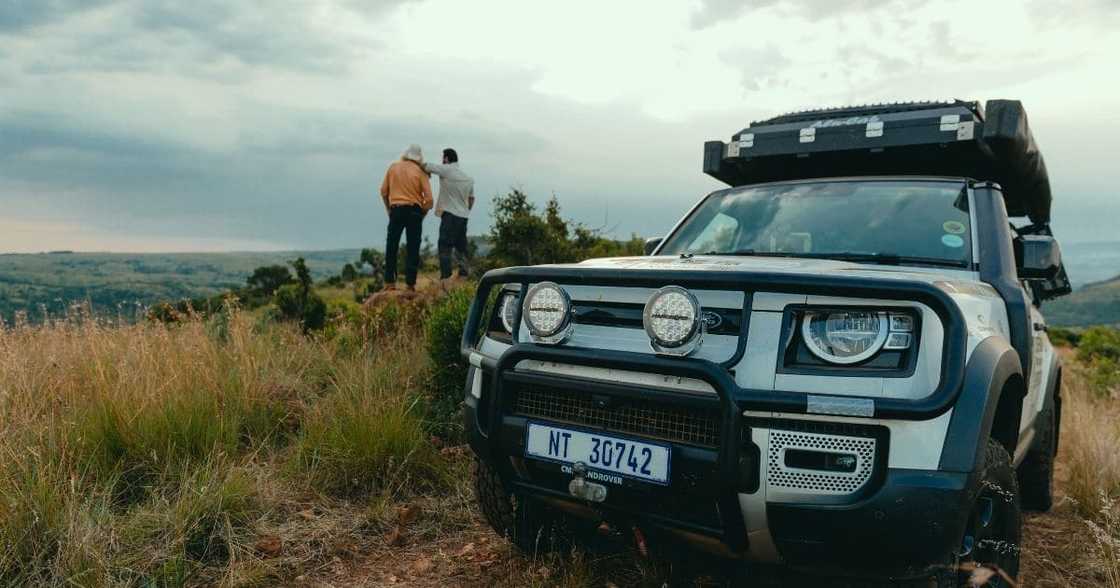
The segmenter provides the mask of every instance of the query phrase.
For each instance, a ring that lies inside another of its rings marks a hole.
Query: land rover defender
[[[884,585],[964,585],[976,565],[1017,576],[1022,509],[1048,510],[1061,415],[1061,364],[1047,338],[1041,303],[1070,291],[1058,246],[1049,228],[1051,196],[1047,172],[1019,101],[926,102],[799,112],[753,123],[730,139],[704,145],[703,171],[729,185],[697,202],[665,237],[647,243],[647,256],[495,270],[483,276],[463,334],[462,353],[470,365],[465,392],[465,427],[477,461],[475,480],[480,509],[493,528],[527,551],[539,549],[556,533],[604,532],[634,541],[640,551],[681,545],[751,569],[778,569],[819,578],[849,578]]]

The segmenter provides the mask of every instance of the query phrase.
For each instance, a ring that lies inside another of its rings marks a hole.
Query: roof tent
[[[1051,195],[1046,167],[1029,128],[1027,117],[1021,102],[1013,100],[989,100],[984,108],[978,101],[924,102],[816,110],[789,114],[755,122],[732,136],[732,142],[713,141],[705,142],[703,172],[733,186],[775,181],[824,177],[878,175],[922,175],[959,176],[994,181],[1002,186],[1008,213],[1012,216],[1028,216],[1033,223],[1049,223]]]

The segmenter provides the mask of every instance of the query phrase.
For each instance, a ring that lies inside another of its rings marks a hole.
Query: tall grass
[[[308,489],[360,500],[388,486],[416,493],[437,490],[446,482],[446,464],[428,442],[422,409],[415,404],[424,384],[425,362],[420,335],[381,339],[364,335],[356,346],[327,337],[308,338],[293,327],[258,321],[252,315],[233,310],[209,319],[192,318],[172,325],[108,323],[80,313],[38,326],[0,326],[0,551],[0,584],[165,585],[268,582],[284,579],[252,549],[254,538],[272,523],[271,513],[284,510]]]
[[[432,443],[423,422],[425,370],[416,353],[422,344],[417,336],[404,335],[397,345],[382,349],[377,362],[355,362],[346,364],[339,369],[331,383],[332,393],[312,409],[306,417],[295,447],[294,467],[315,489],[334,495],[345,495],[390,489],[390,485],[407,483],[427,489],[442,481],[447,469]]]
[[[1045,555],[1057,566],[1054,575],[1064,573],[1079,578],[1076,582],[1062,578],[1063,583],[1088,583],[1109,588],[1120,588],[1120,399],[1116,399],[1112,383],[1120,380],[1114,363],[1111,368],[1102,362],[1102,358],[1120,351],[1106,343],[1120,341],[1115,332],[1097,332],[1098,343],[1065,355],[1061,433],[1058,461],[1059,484],[1066,499],[1055,506],[1055,513],[1063,521],[1064,537],[1054,541],[1055,548]],[[1046,583],[1057,582],[1057,578],[1048,578]]]

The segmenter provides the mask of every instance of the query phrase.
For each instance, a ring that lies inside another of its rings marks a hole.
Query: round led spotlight
[[[667,286],[658,290],[650,297],[645,306],[643,316],[643,323],[654,351],[660,354],[683,356],[689,354],[699,346],[704,330],[704,324],[701,314],[701,308],[695,296],[687,290],[678,286]]]
[[[571,307],[570,298],[563,288],[552,282],[541,282],[530,287],[523,303],[523,317],[533,339],[538,342],[552,344],[560,343],[567,338],[571,331]]]
[[[835,364],[854,364],[865,360],[875,355],[884,345],[888,337],[889,325],[887,313],[872,311],[823,311],[806,313],[802,322],[802,336],[808,349],[815,355],[824,361]]]

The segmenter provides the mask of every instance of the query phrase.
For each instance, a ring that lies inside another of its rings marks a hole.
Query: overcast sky
[[[534,1],[361,0],[0,0],[0,251],[84,250],[151,251],[383,246],[385,215],[375,193],[385,168],[410,141],[420,143],[430,159],[447,145],[457,148],[481,198],[470,232],[485,232],[489,197],[519,185],[539,203],[556,193],[566,214],[590,226],[607,228],[618,236],[663,234],[701,195],[721,185],[700,173],[702,141],[728,137],[754,119],[806,107],[931,98],[1017,98],[1025,103],[1055,187],[1055,230],[1066,242],[1117,239],[1120,115],[1117,78],[1120,38],[1120,1],[957,2],[848,0]],[[424,231],[434,237],[437,223],[429,218]]]

